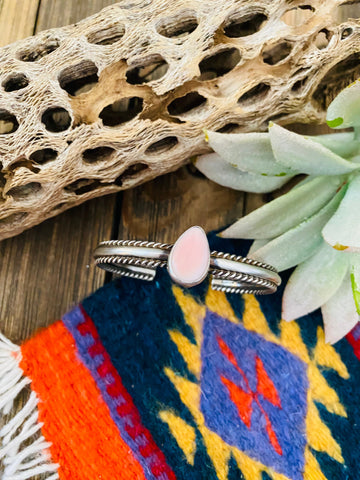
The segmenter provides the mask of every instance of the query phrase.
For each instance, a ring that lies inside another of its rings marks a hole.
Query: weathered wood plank
[[[124,192],[118,238],[131,238],[146,239],[172,243],[184,230],[193,225],[200,225],[207,231],[219,228],[235,220],[241,214],[243,207],[243,193],[222,187],[210,181],[197,172],[192,172],[192,167],[183,167],[178,171],[156,179],[144,185],[129,191]]]
[[[74,304],[103,284],[105,274],[91,265],[91,254],[99,239],[111,237],[116,196],[109,196],[89,202],[65,213],[17,237],[5,241],[0,244],[0,330],[11,339],[18,342],[26,338],[39,327],[51,323]],[[38,31],[75,22],[114,2],[107,0],[98,0],[74,2],[70,0],[42,0],[37,15],[37,3],[32,0],[3,0],[0,12],[0,33],[5,27],[10,32],[17,32],[19,39]],[[18,15],[27,20],[22,23],[24,28],[20,31]],[[6,43],[8,39],[3,34],[0,39]],[[34,5],[31,13],[29,5]],[[35,29],[33,23],[37,20]],[[11,6],[13,2],[17,7]]]
[[[52,28],[74,23],[80,20],[98,12],[103,8],[112,4],[117,3],[116,0],[41,0],[41,6],[39,11],[37,31],[43,30],[48,28]]]
[[[41,0],[0,0],[0,47],[20,39],[25,38],[33,34],[39,4]]]
[[[111,237],[112,217],[115,199],[107,197],[92,201],[46,222],[39,226],[19,236],[0,243],[0,331],[17,343],[26,338],[38,328],[51,323],[74,304],[103,284],[104,274],[100,270],[93,268],[91,254],[100,239]]]

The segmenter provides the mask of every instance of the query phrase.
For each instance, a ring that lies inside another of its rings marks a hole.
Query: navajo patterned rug
[[[263,297],[228,295],[209,289],[207,282],[195,288],[184,289],[171,283],[166,271],[161,271],[153,283],[129,279],[118,280],[108,284],[65,315],[62,320],[41,331],[18,348],[3,338],[0,348],[0,408],[7,414],[20,391],[30,383],[32,392],[25,406],[7,421],[0,432],[0,456],[3,466],[2,480],[22,480],[41,474],[52,480],[218,480],[355,480],[360,478],[360,327],[356,327],[347,337],[333,346],[325,344],[320,312],[289,323],[281,320],[281,293]],[[242,242],[225,240],[212,237],[209,244],[218,250],[244,254],[247,246]]]

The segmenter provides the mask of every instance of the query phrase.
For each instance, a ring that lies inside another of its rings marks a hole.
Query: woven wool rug
[[[236,480],[359,480],[360,460],[360,328],[356,327],[347,337],[334,346],[326,345],[319,311],[290,324],[281,320],[281,293],[263,297],[228,295],[210,290],[207,283],[191,289],[184,289],[171,283],[166,271],[160,271],[152,284],[130,279],[117,280],[106,285],[69,312],[59,321],[38,333],[18,348],[2,337],[0,349],[0,407],[5,415],[12,411],[13,402],[22,390],[30,385],[32,394],[21,410],[8,416],[0,434],[0,455],[3,480],[23,480],[43,473],[43,478],[67,480]],[[211,248],[245,255],[247,244],[212,237],[210,241]]]

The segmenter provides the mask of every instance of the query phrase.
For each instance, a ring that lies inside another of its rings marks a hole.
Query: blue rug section
[[[180,375],[192,381],[196,381],[168,334],[168,330],[177,330],[194,342],[193,332],[186,323],[182,312],[171,291],[171,283],[166,270],[159,270],[155,282],[146,282],[130,279],[114,280],[83,301],[83,307],[96,325],[101,339],[135,404],[141,415],[144,426],[150,430],[157,445],[164,453],[178,480],[214,480],[218,478],[208,454],[201,435],[190,412],[181,400],[177,391],[163,371],[168,366]],[[360,364],[346,339],[335,345],[350,373],[350,379],[344,380],[332,370],[324,368],[322,373],[337,393],[348,414],[347,418],[328,413],[326,409],[319,406],[320,415],[341,447],[345,463],[341,464],[333,460],[327,455],[312,451],[328,480],[359,480],[360,463]],[[159,419],[158,414],[161,407],[173,411],[196,431],[196,452],[193,465],[188,463],[166,424]],[[211,427],[228,441],[245,449],[254,458],[259,458],[263,464],[275,465],[275,455],[270,446],[268,453],[263,446],[267,440],[266,435],[262,432],[258,447],[249,440],[240,440],[232,429],[230,410],[224,413],[227,419],[220,427],[216,422]],[[282,385],[275,385],[287,403],[288,412],[292,412],[291,398],[298,403],[299,425],[304,420],[304,399],[296,393],[303,388],[305,379],[300,361],[293,378],[288,378],[288,389],[284,394]],[[281,311],[282,287],[276,295],[258,297],[261,307],[273,332],[277,334]],[[303,340],[311,350],[315,344],[317,326],[321,324],[321,315],[316,312],[299,320]],[[211,249],[245,255],[249,247],[249,242],[227,240],[211,235],[209,239]],[[301,464],[301,448],[294,452],[293,466],[288,461],[282,464],[282,471],[293,480],[298,480],[302,478],[295,465]],[[234,350],[239,351],[241,344],[235,345],[230,326],[223,319],[216,318],[213,327],[223,331],[229,345]],[[281,416],[274,406],[268,404],[264,407],[272,421],[273,428],[281,441]],[[244,333],[244,339],[237,340],[254,351],[272,348]],[[229,295],[228,298],[237,316],[241,319],[244,306],[243,299],[237,295]],[[232,457],[229,461],[229,480],[240,480],[244,478]],[[209,284],[205,281],[202,285],[189,289],[189,293],[202,302]],[[268,366],[264,363],[265,369],[269,368],[269,375],[276,383],[276,364]],[[204,410],[212,408],[214,398],[202,399]],[[237,360],[244,370],[249,372],[252,366],[242,364],[238,355]],[[227,372],[232,380],[240,381],[233,370]],[[254,421],[262,416],[254,405]],[[223,406],[229,406],[229,400],[223,397]],[[292,446],[283,444],[288,454]],[[211,331],[207,337],[210,343]],[[210,370],[203,375],[212,374]]]

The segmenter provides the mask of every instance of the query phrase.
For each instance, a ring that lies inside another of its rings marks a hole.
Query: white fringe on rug
[[[57,471],[60,466],[51,462],[49,448],[51,444],[45,440],[40,431],[42,425],[38,420],[38,412],[37,405],[39,401],[35,392],[31,392],[29,399],[19,412],[11,417],[11,412],[16,398],[31,382],[29,378],[25,377],[19,365],[21,360],[21,349],[0,334],[0,421],[3,426],[0,430],[0,480],[26,480],[31,479],[38,475],[47,480],[59,480]],[[4,416],[10,414],[10,418],[4,425]]]

